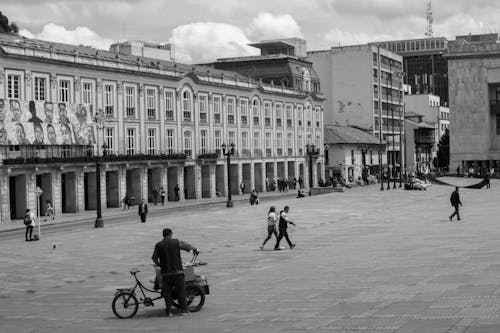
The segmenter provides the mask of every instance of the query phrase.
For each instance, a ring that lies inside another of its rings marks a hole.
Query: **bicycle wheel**
[[[139,304],[137,299],[134,294],[127,291],[123,291],[114,296],[112,304],[112,308],[113,312],[118,318],[123,319],[129,318],[133,317],[136,313],[138,309]]]
[[[186,290],[187,302],[187,309],[191,312],[196,312],[200,310],[203,306],[205,301],[205,294],[202,288],[198,287],[200,286],[190,285],[192,286],[187,286]]]

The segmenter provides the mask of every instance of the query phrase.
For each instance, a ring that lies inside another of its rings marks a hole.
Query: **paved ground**
[[[43,235],[42,241],[25,243],[22,236],[17,240],[1,240],[0,248],[0,332],[133,332],[145,330],[153,332],[375,332],[379,333],[500,332],[500,207],[497,203],[500,192],[500,181],[494,179],[490,190],[461,190],[463,223],[450,223],[447,217],[452,211],[449,203],[450,187],[434,186],[428,191],[411,191],[395,190],[380,192],[378,186],[355,188],[343,193],[335,193],[301,199],[288,198],[273,202],[279,207],[288,204],[292,207],[290,214],[297,223],[290,236],[298,244],[294,250],[272,251],[272,243],[264,252],[257,249],[265,235],[267,205],[236,207],[232,209],[209,206],[153,218],[143,225],[135,218],[100,229],[86,228]],[[153,308],[141,308],[134,319],[118,320],[112,313],[111,304],[114,288],[128,286],[132,281],[127,270],[137,267],[144,270],[144,280],[152,278],[151,256],[153,244],[157,241],[164,226],[173,227],[176,236],[202,249],[202,259],[210,263],[198,271],[208,277],[212,291],[202,311],[183,317],[164,318],[162,301]],[[451,182],[462,184],[476,180],[450,178]]]

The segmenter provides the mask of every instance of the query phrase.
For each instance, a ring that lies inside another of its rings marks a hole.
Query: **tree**
[[[449,131],[450,130],[446,129],[444,134],[441,137],[438,144],[437,159],[437,163],[439,168],[449,169],[450,153],[449,135]]]
[[[14,23],[9,24],[9,20],[0,10],[0,33],[8,33],[12,32],[14,33],[18,33],[19,29],[17,25]]]

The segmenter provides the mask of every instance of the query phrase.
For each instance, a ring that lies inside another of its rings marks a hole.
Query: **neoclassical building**
[[[103,207],[118,207],[126,193],[138,202],[141,198],[151,202],[154,188],[167,190],[169,200],[174,200],[176,184],[179,189],[180,200],[214,197],[216,193],[227,194],[227,163],[221,153],[221,145],[235,143],[235,153],[231,159],[231,193],[238,194],[238,185],[244,180],[248,192],[253,188],[260,192],[266,190],[266,181],[277,178],[307,178],[309,172],[305,146],[309,143],[323,147],[323,98],[319,93],[302,91],[260,83],[235,73],[202,66],[192,66],[129,54],[115,47],[112,52],[81,46],[75,46],[29,39],[9,34],[0,35],[0,222],[21,218],[26,208],[36,208],[37,188],[43,190],[38,203],[52,202],[57,213],[72,213],[95,209],[99,199]],[[324,174],[323,148],[313,162],[312,174],[315,185]],[[100,174],[101,194],[96,193],[96,161],[101,163]]]

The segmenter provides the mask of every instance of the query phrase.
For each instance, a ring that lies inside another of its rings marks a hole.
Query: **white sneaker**
[[[286,248],[283,246],[279,246],[280,250],[284,250]]]

